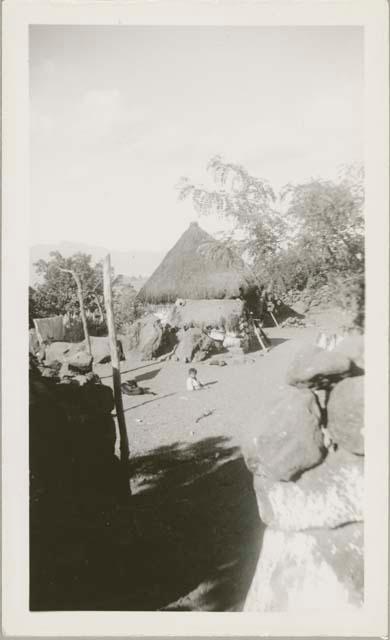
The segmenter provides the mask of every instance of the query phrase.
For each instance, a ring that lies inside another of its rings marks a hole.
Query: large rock
[[[155,315],[151,314],[138,320],[132,324],[126,338],[124,347],[125,351],[136,352],[139,354],[141,360],[148,361],[160,355],[160,350],[163,339],[163,328],[160,320]]]
[[[364,337],[361,335],[355,335],[353,336],[347,336],[335,347],[335,351],[342,353],[349,357],[351,360],[359,369],[364,370]]]
[[[64,362],[78,353],[79,351],[84,349],[83,344],[81,343],[58,342],[54,342],[46,346],[45,351],[45,362],[49,365],[53,362],[59,361]]]
[[[310,305],[307,301],[299,301],[291,305],[291,309],[301,316],[305,316],[303,315],[306,314],[309,309]]]
[[[291,533],[268,528],[265,532],[258,564],[244,607],[244,612],[289,612],[296,614],[300,611],[330,611],[355,609],[362,606],[364,595],[363,524],[350,524],[338,529]]]
[[[128,497],[128,473],[115,455],[116,431],[114,419],[110,413],[113,405],[113,393],[109,387],[90,383],[82,387],[72,384],[56,384],[41,378],[35,378],[36,372],[30,376],[29,460],[30,474],[30,570],[31,610],[42,610],[42,603],[63,604],[64,589],[55,590],[52,585],[63,585],[66,591],[77,589],[78,581],[72,579],[79,576],[86,587],[76,591],[76,601],[99,575],[100,549],[107,549],[107,533],[112,522],[111,515]],[[96,563],[96,570],[88,570],[87,561]]]
[[[253,473],[276,480],[289,480],[297,474],[319,463],[324,456],[323,437],[320,425],[321,413],[313,393],[309,390],[285,386],[279,389],[270,399],[262,414],[254,417],[257,427],[257,431],[244,448],[244,453],[248,467]]]
[[[351,361],[348,356],[341,352],[331,351],[327,351],[316,346],[308,346],[297,353],[289,367],[286,375],[287,383],[299,387],[309,387],[322,388],[327,387],[351,373]]]
[[[92,367],[93,359],[92,355],[89,354],[84,351],[81,351],[68,359],[67,363],[69,370],[75,372],[84,374],[92,371]]]
[[[61,342],[54,342],[47,346],[45,350],[45,360],[47,364],[49,364],[55,361],[66,362],[71,362],[75,357],[78,358],[78,354],[82,352],[86,353],[86,343],[84,341],[79,343]],[[91,350],[94,364],[102,364],[110,361],[111,359],[109,342],[108,337],[102,337],[90,336]],[[118,343],[119,355],[121,351],[120,340]],[[119,357],[123,360],[123,355]]]
[[[296,531],[322,527],[331,528],[340,526],[350,522],[359,522],[363,520],[364,475],[363,459],[345,451],[339,450],[335,452],[330,451],[323,463],[316,467],[307,471],[295,482],[274,482],[262,477],[255,476],[254,484],[261,520],[269,526],[287,531]]]
[[[93,359],[95,364],[103,364],[111,361],[111,355],[108,337],[96,337],[94,336],[90,338]],[[85,350],[85,343],[82,344]]]
[[[203,360],[216,351],[214,343],[200,328],[190,328],[189,329],[180,331],[178,335],[179,344],[176,349],[175,355],[178,361],[185,362],[198,362]]]
[[[329,432],[334,442],[348,451],[357,454],[364,455],[364,376],[358,376],[343,380],[336,385],[331,392],[327,405],[328,417],[328,425]]]

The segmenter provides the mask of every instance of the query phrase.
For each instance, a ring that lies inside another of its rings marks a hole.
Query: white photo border
[[[7,0],[3,3],[3,163],[2,326],[2,452],[3,544],[2,553],[3,633],[7,635],[32,636],[283,636],[384,637],[387,633],[388,575],[388,306],[389,299],[388,222],[388,4],[383,0],[310,1],[276,0],[262,2],[236,1],[103,1],[51,2]],[[101,612],[29,612],[28,443],[27,297],[29,272],[29,136],[28,31],[31,24],[64,25],[238,25],[284,26],[355,25],[364,27],[365,55],[365,157],[366,179],[366,443],[365,604],[361,611],[336,611],[332,615],[309,611],[304,617],[287,613]]]

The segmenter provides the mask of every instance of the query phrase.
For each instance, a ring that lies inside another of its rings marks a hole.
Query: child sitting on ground
[[[188,376],[186,384],[187,388],[188,391],[199,390],[204,387],[203,386],[197,378],[197,370],[194,368],[190,368],[188,372]]]

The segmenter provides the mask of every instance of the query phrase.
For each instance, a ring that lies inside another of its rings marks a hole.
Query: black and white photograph
[[[366,38],[364,24],[179,24],[72,23],[28,24],[28,156],[26,297],[23,344],[28,351],[28,424],[25,428],[28,456],[28,612],[83,612],[235,613],[307,616],[362,615],[366,602],[366,508],[365,437],[383,437],[382,418],[367,420],[365,358],[372,349],[366,335],[368,303],[372,314],[381,309],[389,291],[370,292],[367,282],[367,218],[376,214],[367,204],[366,94],[367,90]]]

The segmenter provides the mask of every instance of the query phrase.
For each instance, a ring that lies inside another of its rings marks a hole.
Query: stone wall
[[[362,605],[364,588],[363,553],[364,435],[364,370],[363,337],[346,337],[331,352],[310,344],[296,354],[286,373],[286,385],[276,388],[257,424],[257,431],[243,447],[247,465],[254,475],[254,484],[260,517],[266,526],[257,568],[246,601],[245,610],[262,612],[357,608]]]
[[[85,571],[86,551],[104,531],[117,504],[126,499],[128,487],[126,475],[119,461],[114,454],[116,437],[115,424],[111,413],[114,407],[113,394],[110,388],[101,384],[96,376],[52,377],[43,376],[47,368],[30,359],[30,411],[29,434],[30,494],[30,608],[35,611],[48,606],[54,593],[77,589],[80,575]]]

